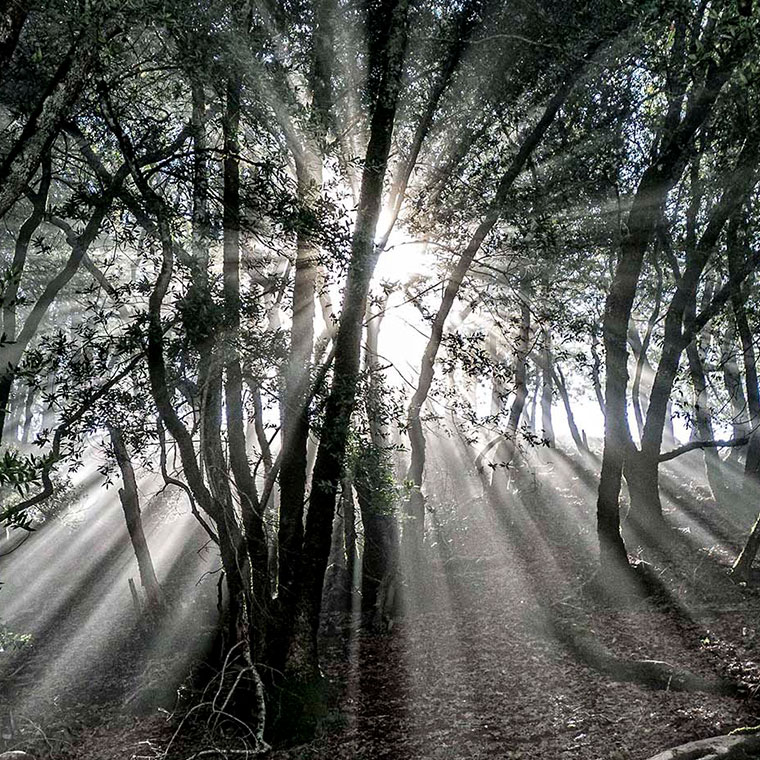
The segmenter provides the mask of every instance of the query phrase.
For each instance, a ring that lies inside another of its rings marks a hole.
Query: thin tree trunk
[[[721,365],[724,384],[731,406],[731,420],[733,432],[732,438],[737,439],[749,436],[750,430],[747,411],[747,403],[742,383],[742,376],[739,369],[736,351],[736,318],[732,316],[728,321],[724,335],[721,350]],[[740,456],[740,447],[732,447],[727,459],[735,461]]]
[[[145,591],[149,613],[159,613],[163,605],[162,595],[143,528],[137,484],[130,456],[120,429],[109,424],[108,429],[116,461],[121,471],[123,486],[118,492],[132,546],[137,560],[142,587]]]
[[[310,426],[307,399],[311,383],[311,371],[314,342],[315,294],[318,268],[318,252],[308,229],[302,228],[298,230],[293,297],[293,316],[290,352],[285,372],[284,412],[282,419],[282,460],[279,480],[280,486],[280,506],[278,536],[279,568],[278,599],[284,626],[288,626],[295,612],[300,556],[303,540],[303,523],[307,481],[307,452]],[[299,198],[306,207],[316,200],[321,186],[322,172],[321,158],[306,145],[296,160]],[[278,634],[277,644],[286,644],[289,637],[287,628]],[[280,646],[277,662],[283,667],[287,652]]]
[[[751,502],[755,502],[758,491],[760,456],[760,434],[757,429],[760,424],[760,395],[753,336],[747,315],[746,306],[747,290],[741,289],[732,296],[733,312],[741,344],[745,374],[747,405],[751,435],[746,457],[742,491],[742,499]],[[760,547],[760,517],[759,515],[744,546],[732,568],[732,572],[739,580],[748,581],[753,563]],[[737,213],[730,226],[729,238],[727,246],[730,276],[739,270],[742,251],[746,255],[747,242],[740,234],[741,221]]]
[[[34,406],[37,390],[37,386],[30,384],[27,390],[26,399],[24,405],[24,409],[22,435],[21,439],[22,443],[28,443],[34,415]]]
[[[569,429],[573,440],[580,453],[584,455],[590,453],[584,437],[580,433],[575,420],[569,396],[565,379],[560,366],[557,363],[554,368],[554,377],[557,389],[562,400],[565,411]]]
[[[352,483],[350,478],[344,478],[342,485],[342,491],[341,495],[343,511],[344,541],[346,568],[347,576],[351,585],[351,592],[352,600],[357,590],[355,580],[357,563],[356,510]]]
[[[362,559],[362,610],[364,621],[374,628],[378,628],[393,615],[385,606],[396,595],[382,592],[397,584],[398,534],[393,506],[381,502],[388,496],[382,485],[392,469],[388,456],[390,441],[383,398],[385,392],[378,352],[379,334],[388,299],[387,295],[375,304],[367,323],[367,338],[365,356],[365,364],[369,377],[366,410],[370,435],[370,450],[360,452],[360,461],[354,478],[364,529],[364,549]],[[364,462],[370,463],[366,468]]]
[[[704,352],[700,344],[700,338],[698,335],[686,348],[686,353],[694,394],[694,408],[695,426],[698,440],[706,441],[715,440],[709,397],[709,389],[704,364]],[[714,499],[719,505],[726,495],[726,484],[723,476],[721,462],[717,447],[703,448],[704,461],[707,478]],[[708,304],[711,299],[712,293],[711,283],[707,283],[702,301]],[[695,316],[694,301],[687,310],[686,318],[692,320]]]
[[[543,350],[544,363],[542,370],[541,415],[543,434],[551,447],[555,447],[555,439],[552,416],[553,391],[554,389],[553,357],[551,347],[551,336],[547,327],[542,328],[543,338]]]
[[[603,416],[607,415],[606,414],[604,396],[601,378],[601,358],[598,351],[599,334],[599,327],[596,322],[592,327],[590,349],[592,359],[591,366],[591,379],[598,405]]]
[[[243,408],[243,380],[238,351],[240,336],[240,193],[239,142],[238,138],[242,81],[237,74],[228,79],[226,93],[227,100],[223,128],[224,132],[223,245],[223,284],[225,323],[225,344],[222,348],[225,368],[224,392],[229,461],[238,494],[249,566],[250,589],[257,614],[248,616],[251,656],[258,662],[263,646],[263,622],[270,600],[268,564],[268,549],[263,523],[263,518],[253,475],[248,461]]]
[[[525,414],[527,419],[526,423],[531,434],[536,434],[537,428],[537,421],[539,402],[539,390],[543,391],[543,381],[539,377],[537,370],[531,374],[529,369],[528,376],[528,386],[533,379],[533,390],[532,395],[528,404],[528,410]]]
[[[657,279],[655,293],[655,304],[648,320],[646,329],[643,337],[639,342],[638,335],[632,320],[633,327],[637,341],[632,342],[636,366],[632,389],[632,402],[640,441],[643,435],[644,419],[641,402],[642,398],[642,382],[645,372],[650,392],[654,371],[648,359],[648,350],[656,323],[660,314],[662,299],[662,271],[655,252],[654,260]]]

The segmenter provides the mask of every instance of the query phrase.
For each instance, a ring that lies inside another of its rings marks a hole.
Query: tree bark
[[[556,386],[562,400],[566,415],[569,428],[573,441],[581,454],[588,454],[589,450],[586,441],[579,431],[574,416],[565,379],[560,366],[556,364],[554,373]]]
[[[13,343],[16,339],[16,309],[19,289],[26,262],[29,245],[34,234],[43,220],[52,178],[52,160],[49,152],[43,156],[41,176],[37,191],[32,194],[32,211],[19,229],[14,248],[14,254],[10,269],[10,277],[0,299],[0,306],[2,310],[3,334],[3,343]],[[0,442],[2,440],[5,421],[15,375],[14,367],[8,367],[8,363],[4,363],[0,372]]]
[[[225,368],[224,392],[229,461],[238,494],[249,566],[250,589],[257,614],[249,617],[252,656],[258,661],[263,645],[264,625],[270,600],[268,565],[268,549],[264,528],[262,510],[248,459],[243,408],[243,379],[239,356],[241,309],[240,286],[240,235],[241,231],[239,145],[240,100],[243,80],[236,74],[228,78],[226,90],[226,107],[223,125],[224,136],[223,285],[225,328],[225,344],[222,348]]]
[[[760,420],[760,394],[754,346],[754,337],[750,327],[746,309],[747,291],[741,288],[734,293],[732,300],[733,313],[740,339],[744,365],[748,413],[751,432],[746,457],[742,491],[742,498],[750,503],[755,502],[760,478],[760,436],[757,431]],[[750,577],[752,565],[760,547],[760,514],[754,524],[747,540],[732,568],[732,574],[740,580],[747,582]],[[730,275],[734,276],[739,269],[742,251],[747,245],[746,240],[740,239],[741,217],[737,214],[731,222],[727,247]]]
[[[30,4],[29,0],[1,0],[0,5],[0,81],[6,80],[8,72],[4,70],[11,59],[15,50],[24,24],[28,15]]]
[[[29,343],[36,334],[40,324],[62,289],[69,283],[76,273],[85,255],[99,233],[101,224],[110,206],[117,188],[127,175],[126,167],[122,167],[114,179],[112,186],[105,191],[82,233],[78,235],[71,234],[68,238],[71,252],[63,268],[50,280],[25,319],[23,327],[13,343],[0,345],[0,367],[4,368],[0,381],[0,414],[7,405],[7,398],[10,394],[14,374]],[[1,404],[6,399],[5,406]]]
[[[633,329],[637,340],[632,343],[636,365],[632,389],[632,403],[640,440],[643,436],[644,418],[642,410],[642,381],[646,372],[648,388],[651,392],[651,383],[654,372],[648,358],[648,351],[655,326],[659,317],[662,303],[662,271],[655,254],[654,258],[657,277],[655,292],[655,304],[648,320],[646,329],[643,338],[639,341],[637,332],[632,322]]]
[[[285,372],[284,413],[282,419],[282,460],[280,476],[280,510],[278,536],[279,552],[279,574],[278,597],[282,615],[287,619],[292,617],[297,601],[297,589],[300,555],[303,539],[303,522],[307,480],[307,447],[310,427],[308,397],[311,381],[311,372],[314,341],[315,294],[319,252],[311,238],[312,231],[301,226],[297,233],[295,272],[293,288],[293,315],[290,351]],[[322,176],[321,157],[305,144],[296,160],[299,201],[308,208],[318,197]],[[279,635],[281,641],[287,641],[287,635]]]
[[[84,30],[70,47],[48,83],[42,96],[33,109],[21,133],[0,164],[0,217],[4,216],[23,193],[36,172],[44,155],[48,152],[71,108],[77,99],[89,76],[98,50],[97,40],[98,36],[93,30]]]
[[[742,376],[739,369],[736,351],[736,318],[732,316],[728,318],[721,349],[721,366],[724,384],[731,406],[731,420],[734,438],[748,437],[750,429],[747,411],[747,403],[742,383]],[[731,450],[728,459],[735,461],[738,457],[740,450],[737,446]]]
[[[478,11],[484,0],[466,0],[458,14],[451,36],[451,43],[445,59],[429,93],[425,106],[406,155],[397,168],[391,187],[389,200],[390,218],[379,244],[381,249],[385,248],[398,218],[412,173],[416,165],[423,145],[431,129],[440,101],[469,46],[470,37]]]

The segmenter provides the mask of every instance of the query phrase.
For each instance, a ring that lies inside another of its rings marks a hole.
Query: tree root
[[[752,760],[757,758],[760,751],[760,736],[756,734],[747,735],[739,734],[728,734],[690,742],[662,752],[647,759],[650,760]]]
[[[594,636],[576,624],[559,621],[555,621],[553,626],[557,637],[579,661],[603,673],[616,681],[638,683],[654,689],[690,692],[703,692],[722,695],[734,695],[738,692],[736,684],[721,678],[707,678],[683,669],[679,669],[666,662],[655,660],[627,660],[616,657]]]

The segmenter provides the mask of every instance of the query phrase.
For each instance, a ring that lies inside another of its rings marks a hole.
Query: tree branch
[[[684,445],[665,453],[661,454],[658,459],[659,463],[669,461],[693,450],[711,448],[723,448],[741,446],[745,445],[749,443],[749,436],[743,436],[743,437],[725,440],[692,441]]]

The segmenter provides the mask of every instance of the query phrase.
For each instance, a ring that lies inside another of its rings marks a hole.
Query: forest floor
[[[689,470],[672,470],[663,482],[668,518],[675,528],[667,562],[644,552],[648,594],[600,597],[590,561],[593,538],[593,473],[577,458],[556,454],[541,457],[529,475],[500,489],[510,497],[490,501],[474,492],[446,494],[446,483],[430,517],[437,530],[430,541],[431,567],[424,581],[407,590],[407,613],[382,634],[358,631],[344,615],[328,618],[324,638],[324,667],[332,688],[330,710],[313,742],[272,752],[274,760],[337,760],[387,758],[521,758],[533,760],[643,760],[671,746],[760,723],[760,594],[753,588],[731,584],[725,571],[747,526],[748,515],[728,516],[708,499],[698,479],[690,480]],[[0,718],[6,705],[15,711],[15,734],[4,727],[5,748],[25,748],[39,758],[98,760],[187,760],[208,747],[197,728],[172,739],[183,713],[174,709],[171,651],[198,646],[201,630],[169,636],[146,663],[146,645],[127,617],[119,620],[108,652],[94,646],[104,631],[93,633],[76,669],[57,668],[54,679],[48,676],[56,647],[95,620],[107,628],[112,609],[96,613],[74,597],[37,639],[31,654],[0,673]],[[621,661],[656,660],[704,678],[733,685],[728,692],[678,690],[678,678],[656,687],[614,678],[582,662],[557,632],[571,626],[589,633]],[[447,512],[453,496],[464,518],[452,520]],[[106,663],[88,670],[86,661]]]

